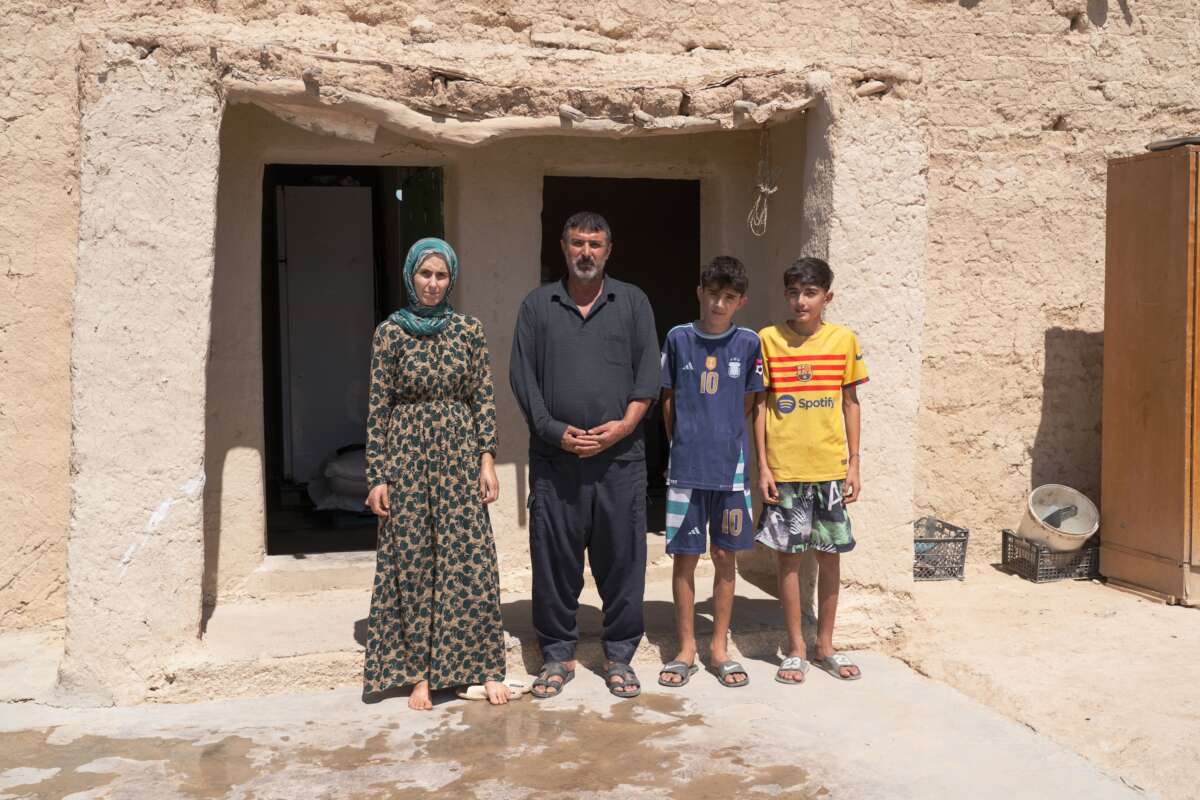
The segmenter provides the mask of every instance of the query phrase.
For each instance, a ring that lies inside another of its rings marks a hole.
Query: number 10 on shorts
[[[742,509],[724,509],[722,516],[722,533],[734,537],[741,535],[743,524],[743,513]]]

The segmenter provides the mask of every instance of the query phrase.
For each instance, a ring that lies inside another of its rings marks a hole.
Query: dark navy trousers
[[[646,469],[644,460],[614,460],[603,455],[584,459],[565,452],[552,458],[530,454],[530,549],[532,568],[532,618],[545,661],[572,661],[579,636],[577,620],[585,553],[603,604],[603,647],[607,660],[629,663],[644,634],[643,602],[647,553],[646,538]]]

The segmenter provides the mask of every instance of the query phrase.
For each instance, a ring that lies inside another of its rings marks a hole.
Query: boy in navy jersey
[[[763,391],[761,351],[757,333],[733,325],[733,316],[745,303],[749,283],[744,266],[736,258],[720,255],[702,269],[697,294],[700,305],[700,320],[669,331],[662,352],[662,408],[667,434],[671,442],[667,505],[667,553],[673,556],[673,591],[680,652],[660,671],[659,684],[672,687],[683,686],[698,669],[694,624],[694,572],[711,536],[711,556],[715,569],[713,594],[714,624],[710,662],[725,687],[745,686],[750,678],[740,663],[728,659],[727,640],[735,588],[736,552],[754,547],[750,492],[745,481],[746,447],[745,422],[756,392]]]

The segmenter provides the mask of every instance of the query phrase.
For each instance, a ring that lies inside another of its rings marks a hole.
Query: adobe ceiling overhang
[[[517,46],[466,44],[400,48],[386,55],[365,55],[271,43],[256,47],[223,47],[221,81],[231,103],[252,103],[293,124],[325,134],[372,142],[379,126],[422,141],[471,146],[514,136],[563,135],[618,137],[758,128],[793,117],[815,102],[808,64],[781,62],[779,56],[703,50],[684,55],[613,53]]]

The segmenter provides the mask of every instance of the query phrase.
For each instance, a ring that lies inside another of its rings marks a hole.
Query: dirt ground
[[[965,582],[916,583],[911,592],[920,616],[906,625],[890,651],[922,674],[946,684],[1080,754],[1133,787],[1167,798],[1200,798],[1200,624],[1200,609],[1165,606],[1092,581],[1034,584],[986,565],[968,569]]]

